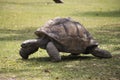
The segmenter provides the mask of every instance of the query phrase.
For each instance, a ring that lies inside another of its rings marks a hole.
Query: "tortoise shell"
[[[70,18],[54,18],[56,19],[52,19],[47,22],[43,27],[38,28],[35,32],[35,34],[39,37],[43,36],[44,35],[48,36],[51,39],[53,39],[53,44],[55,40],[57,42],[60,44],[66,49],[67,49],[66,52],[74,52],[78,53],[85,52],[86,49],[91,46],[98,46],[98,44],[96,40],[94,40],[91,34],[78,22],[73,20]]]

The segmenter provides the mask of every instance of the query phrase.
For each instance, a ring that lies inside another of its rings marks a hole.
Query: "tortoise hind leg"
[[[59,51],[58,50],[52,42],[49,42],[46,47],[46,51],[47,50],[49,57],[50,55],[51,61],[57,62],[61,60],[61,56],[59,55]]]
[[[111,58],[113,56],[109,53],[111,52],[108,52],[108,51],[97,48],[95,49],[90,53],[93,55],[97,57],[104,58]]]

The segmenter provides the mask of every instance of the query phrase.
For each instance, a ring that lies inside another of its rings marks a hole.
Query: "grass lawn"
[[[56,4],[51,0],[0,0],[0,80],[120,80],[120,0],[64,0],[64,4]],[[34,31],[41,26],[48,20],[58,16],[63,17],[70,17],[84,25],[87,30],[91,33],[100,44],[99,48],[105,49],[111,52],[113,56],[113,58],[109,59],[100,59],[95,57],[91,55],[82,55],[77,57],[73,57],[67,56],[70,54],[62,54],[61,52],[62,60],[62,61],[58,63],[54,63],[49,61],[49,58],[45,50],[39,49],[39,51],[32,55],[30,57],[28,60],[22,60],[18,53],[19,53],[20,45],[23,41],[27,39],[36,38],[35,34],[34,36]]]

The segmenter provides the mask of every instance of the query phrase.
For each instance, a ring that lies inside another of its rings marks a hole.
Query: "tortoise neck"
[[[49,41],[50,40],[44,37],[42,38],[38,38],[38,44],[40,48],[45,49],[46,49],[46,46]]]

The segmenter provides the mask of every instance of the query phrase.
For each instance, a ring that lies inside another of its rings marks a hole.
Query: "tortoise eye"
[[[26,48],[28,46],[26,44],[22,43],[21,46],[22,48]]]

